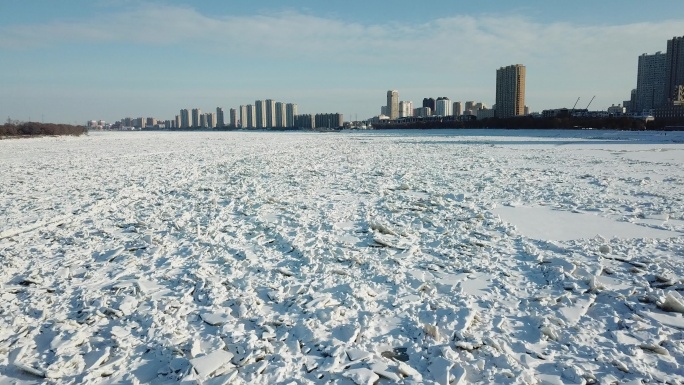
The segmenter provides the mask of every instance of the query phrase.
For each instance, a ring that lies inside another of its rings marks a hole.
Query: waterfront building
[[[315,128],[338,128],[342,127],[344,122],[343,119],[343,115],[339,113],[328,113],[326,114],[316,114],[314,118],[315,122]]]
[[[180,123],[179,128],[184,129],[190,128],[191,124],[190,115],[190,111],[187,109],[181,109],[180,112]]]
[[[625,114],[626,112],[626,108],[619,104],[617,106],[615,105],[611,105],[611,107],[608,107],[607,112],[612,115],[615,116],[620,116]]]
[[[638,63],[636,101],[636,105],[633,109],[640,114],[644,112],[648,113],[655,108],[661,106],[665,103],[665,80],[666,54],[658,52],[652,55],[642,54],[638,59]]]
[[[254,105],[247,105],[247,128],[258,128],[257,125],[258,119],[256,113],[256,106]]]
[[[144,128],[145,126],[145,118],[140,117],[135,119],[134,119],[132,123],[133,123],[132,126],[136,128]]]
[[[291,127],[295,127],[295,118],[298,114],[298,108],[297,104],[291,103],[287,103],[286,106],[286,127],[291,128]]]
[[[256,100],[254,105],[255,111],[255,115],[254,128],[258,128],[261,129],[266,127],[266,102],[262,100]]]
[[[677,88],[679,86],[684,85],[684,36],[682,37],[675,37],[667,42],[667,50],[665,62],[665,75],[664,84],[665,90],[664,101],[669,104],[671,104],[676,100]]]
[[[294,118],[294,127],[296,127],[304,129],[311,129],[316,128],[315,124],[315,120],[313,116],[310,114],[304,114],[300,115],[295,115]]]
[[[503,67],[496,71],[496,117],[505,118],[524,115],[525,99],[526,66],[519,64]]]
[[[452,115],[454,116],[458,116],[462,115],[462,106],[461,102],[453,102],[452,109]]]
[[[400,101],[399,106],[399,117],[401,118],[408,117],[412,117],[413,115],[413,105],[412,101]]]
[[[201,109],[197,108],[193,109],[192,110],[192,120],[191,124],[193,128],[197,128],[202,126],[200,121],[200,117],[202,114]]]
[[[229,111],[230,127],[235,128],[238,126],[238,119],[237,110],[233,108],[232,107]]]
[[[286,123],[285,104],[281,102],[276,102],[275,105],[275,123],[274,127],[279,128],[284,128],[286,125]]]
[[[264,127],[267,128],[271,128],[275,127],[276,122],[275,111],[275,101],[268,98],[265,102],[265,122]]]
[[[490,109],[483,105],[483,107],[476,110],[475,110],[473,116],[474,114],[479,121],[481,119],[492,118],[496,116],[496,110],[494,109]]]
[[[427,117],[432,115],[432,111],[430,107],[422,107],[414,109],[413,114],[414,117]]]
[[[217,124],[217,114],[215,113],[206,113],[205,116],[206,116],[205,123],[206,123],[204,127],[209,128],[216,128]]]
[[[215,127],[224,127],[225,125],[225,121],[224,112],[223,108],[219,107],[217,107],[216,110],[216,122]]]
[[[434,98],[424,98],[423,100],[422,107],[426,108],[424,107],[430,108],[431,113],[432,112],[435,111],[436,107],[436,102]]]
[[[399,115],[399,98],[398,91],[394,90],[388,90],[387,93],[387,115],[393,120],[398,119]]]
[[[451,116],[452,114],[452,107],[453,107],[450,99],[446,97],[440,97],[435,101],[436,106],[435,115],[440,116]]]

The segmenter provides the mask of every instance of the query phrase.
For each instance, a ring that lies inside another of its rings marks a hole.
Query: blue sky
[[[401,99],[420,104],[423,97],[447,96],[453,100],[494,103],[495,69],[518,62],[527,66],[527,103],[534,111],[571,105],[581,96],[580,106],[596,96],[591,108],[605,108],[629,98],[630,90],[636,86],[637,56],[666,50],[666,40],[684,34],[684,2],[670,0],[634,1],[630,0],[578,1],[471,2],[435,0],[429,2],[352,0],[300,1],[137,1],[117,0],[71,1],[35,0],[0,2],[0,118],[76,123],[91,119],[117,120],[125,116],[170,119],[182,108],[229,109],[264,98],[297,103],[301,113],[340,112],[349,117],[367,118],[378,114],[388,89],[397,89]]]

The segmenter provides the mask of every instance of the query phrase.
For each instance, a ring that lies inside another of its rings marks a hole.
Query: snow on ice
[[[345,384],[456,384],[479,383],[555,384],[684,383],[684,134],[586,131],[463,131],[304,133],[230,132],[212,133],[93,133],[86,137],[0,140],[0,384],[68,383]]]

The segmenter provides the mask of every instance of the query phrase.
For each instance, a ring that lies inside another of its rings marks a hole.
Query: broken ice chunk
[[[359,368],[357,369],[352,369],[345,372],[342,376],[349,378],[357,384],[360,385],[372,385],[381,378],[377,374],[370,369],[364,368]]]
[[[351,348],[346,350],[347,355],[351,361],[363,360],[368,358],[371,357],[371,353],[358,349]]]
[[[202,320],[208,324],[214,326],[220,326],[229,322],[233,318],[229,315],[224,313],[202,313],[201,316]]]
[[[666,311],[672,312],[676,312],[684,314],[684,297],[676,291],[669,291],[666,296],[664,301],[658,305],[660,308]]]
[[[233,353],[220,349],[204,356],[191,359],[190,362],[197,373],[201,378],[208,378],[219,369],[230,362],[233,357]]]
[[[45,370],[39,369],[37,369],[31,366],[27,365],[24,364],[18,361],[14,361],[14,366],[21,370],[25,372],[36,376],[39,377],[45,378],[46,374]]]
[[[390,371],[388,365],[382,362],[375,362],[370,366],[371,370],[377,374],[381,377],[388,379],[392,381],[397,382],[401,381],[401,377],[397,373]]]
[[[442,357],[436,357],[431,360],[431,364],[429,365],[428,370],[433,376],[437,383],[442,384],[450,384],[450,371],[454,364],[454,363]]]

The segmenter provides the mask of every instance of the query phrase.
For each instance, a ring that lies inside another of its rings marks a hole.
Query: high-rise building
[[[205,125],[202,127],[209,128],[216,128],[217,124],[217,117],[216,113],[206,113],[205,116]]]
[[[387,114],[390,119],[394,120],[399,118],[399,98],[398,91],[394,90],[388,90],[387,93]]]
[[[257,122],[256,111],[256,107],[253,105],[247,105],[247,127],[250,128],[257,128],[256,124]]]
[[[281,102],[276,102],[275,105],[275,124],[274,126],[278,128],[284,128],[286,125],[286,117],[285,104]]]
[[[201,109],[197,108],[196,109],[192,109],[192,120],[191,124],[193,128],[195,128],[202,127],[200,119],[201,119],[202,114]]]
[[[180,124],[179,128],[184,129],[191,128],[190,111],[187,109],[181,109],[180,112]]]
[[[424,107],[430,108],[431,113],[435,111],[436,107],[436,102],[434,98],[424,98],[423,100],[422,107],[426,108]]]
[[[294,119],[294,127],[307,129],[311,129],[316,128],[315,123],[315,117],[310,114],[304,114],[300,115],[296,115]]]
[[[254,105],[255,109],[255,117],[254,128],[266,128],[266,105],[265,101],[261,100],[257,100]]]
[[[338,113],[329,113],[327,114],[316,114],[314,118],[315,120],[315,128],[338,128],[343,126],[343,115]]]
[[[400,101],[399,106],[399,116],[400,118],[407,117],[412,117],[413,115],[413,105],[412,101]]]
[[[665,62],[665,74],[664,83],[665,91],[664,101],[669,104],[675,101],[678,88],[676,87],[684,85],[684,36],[682,37],[675,37],[667,42],[667,50]]]
[[[297,104],[292,103],[288,103],[287,105],[286,103],[286,127],[291,128],[291,127],[295,127],[295,118],[298,114],[298,108]]]
[[[173,128],[180,128],[180,124],[181,118],[180,120],[180,115],[175,115],[174,123],[173,124]]]
[[[274,100],[268,99],[265,102],[265,128],[272,128],[276,126],[275,106],[276,102]]]
[[[235,128],[238,126],[238,122],[237,124],[238,119],[237,110],[233,108],[232,107],[229,111],[230,127]]]
[[[422,107],[414,109],[413,114],[413,116],[418,117],[427,117],[432,115],[432,111],[430,107]]]
[[[665,101],[665,72],[666,54],[659,52],[652,55],[642,54],[638,59],[637,87],[636,98],[636,105],[632,108],[638,113],[647,112],[655,108],[663,105]]]
[[[239,110],[239,117],[240,115],[239,123],[239,127],[242,128],[247,128],[247,106],[243,105],[240,105]]]
[[[525,89],[526,67],[519,64],[499,68],[496,73],[496,117],[505,118],[524,115],[525,99]]]
[[[225,121],[224,112],[223,108],[219,107],[217,107],[216,110],[216,127],[224,127],[225,125]]]
[[[450,99],[446,97],[439,97],[435,102],[436,106],[435,115],[440,116],[451,116],[452,114],[452,107],[453,107]]]
[[[452,111],[453,116],[461,116],[462,114],[462,107],[461,102],[453,102]]]

